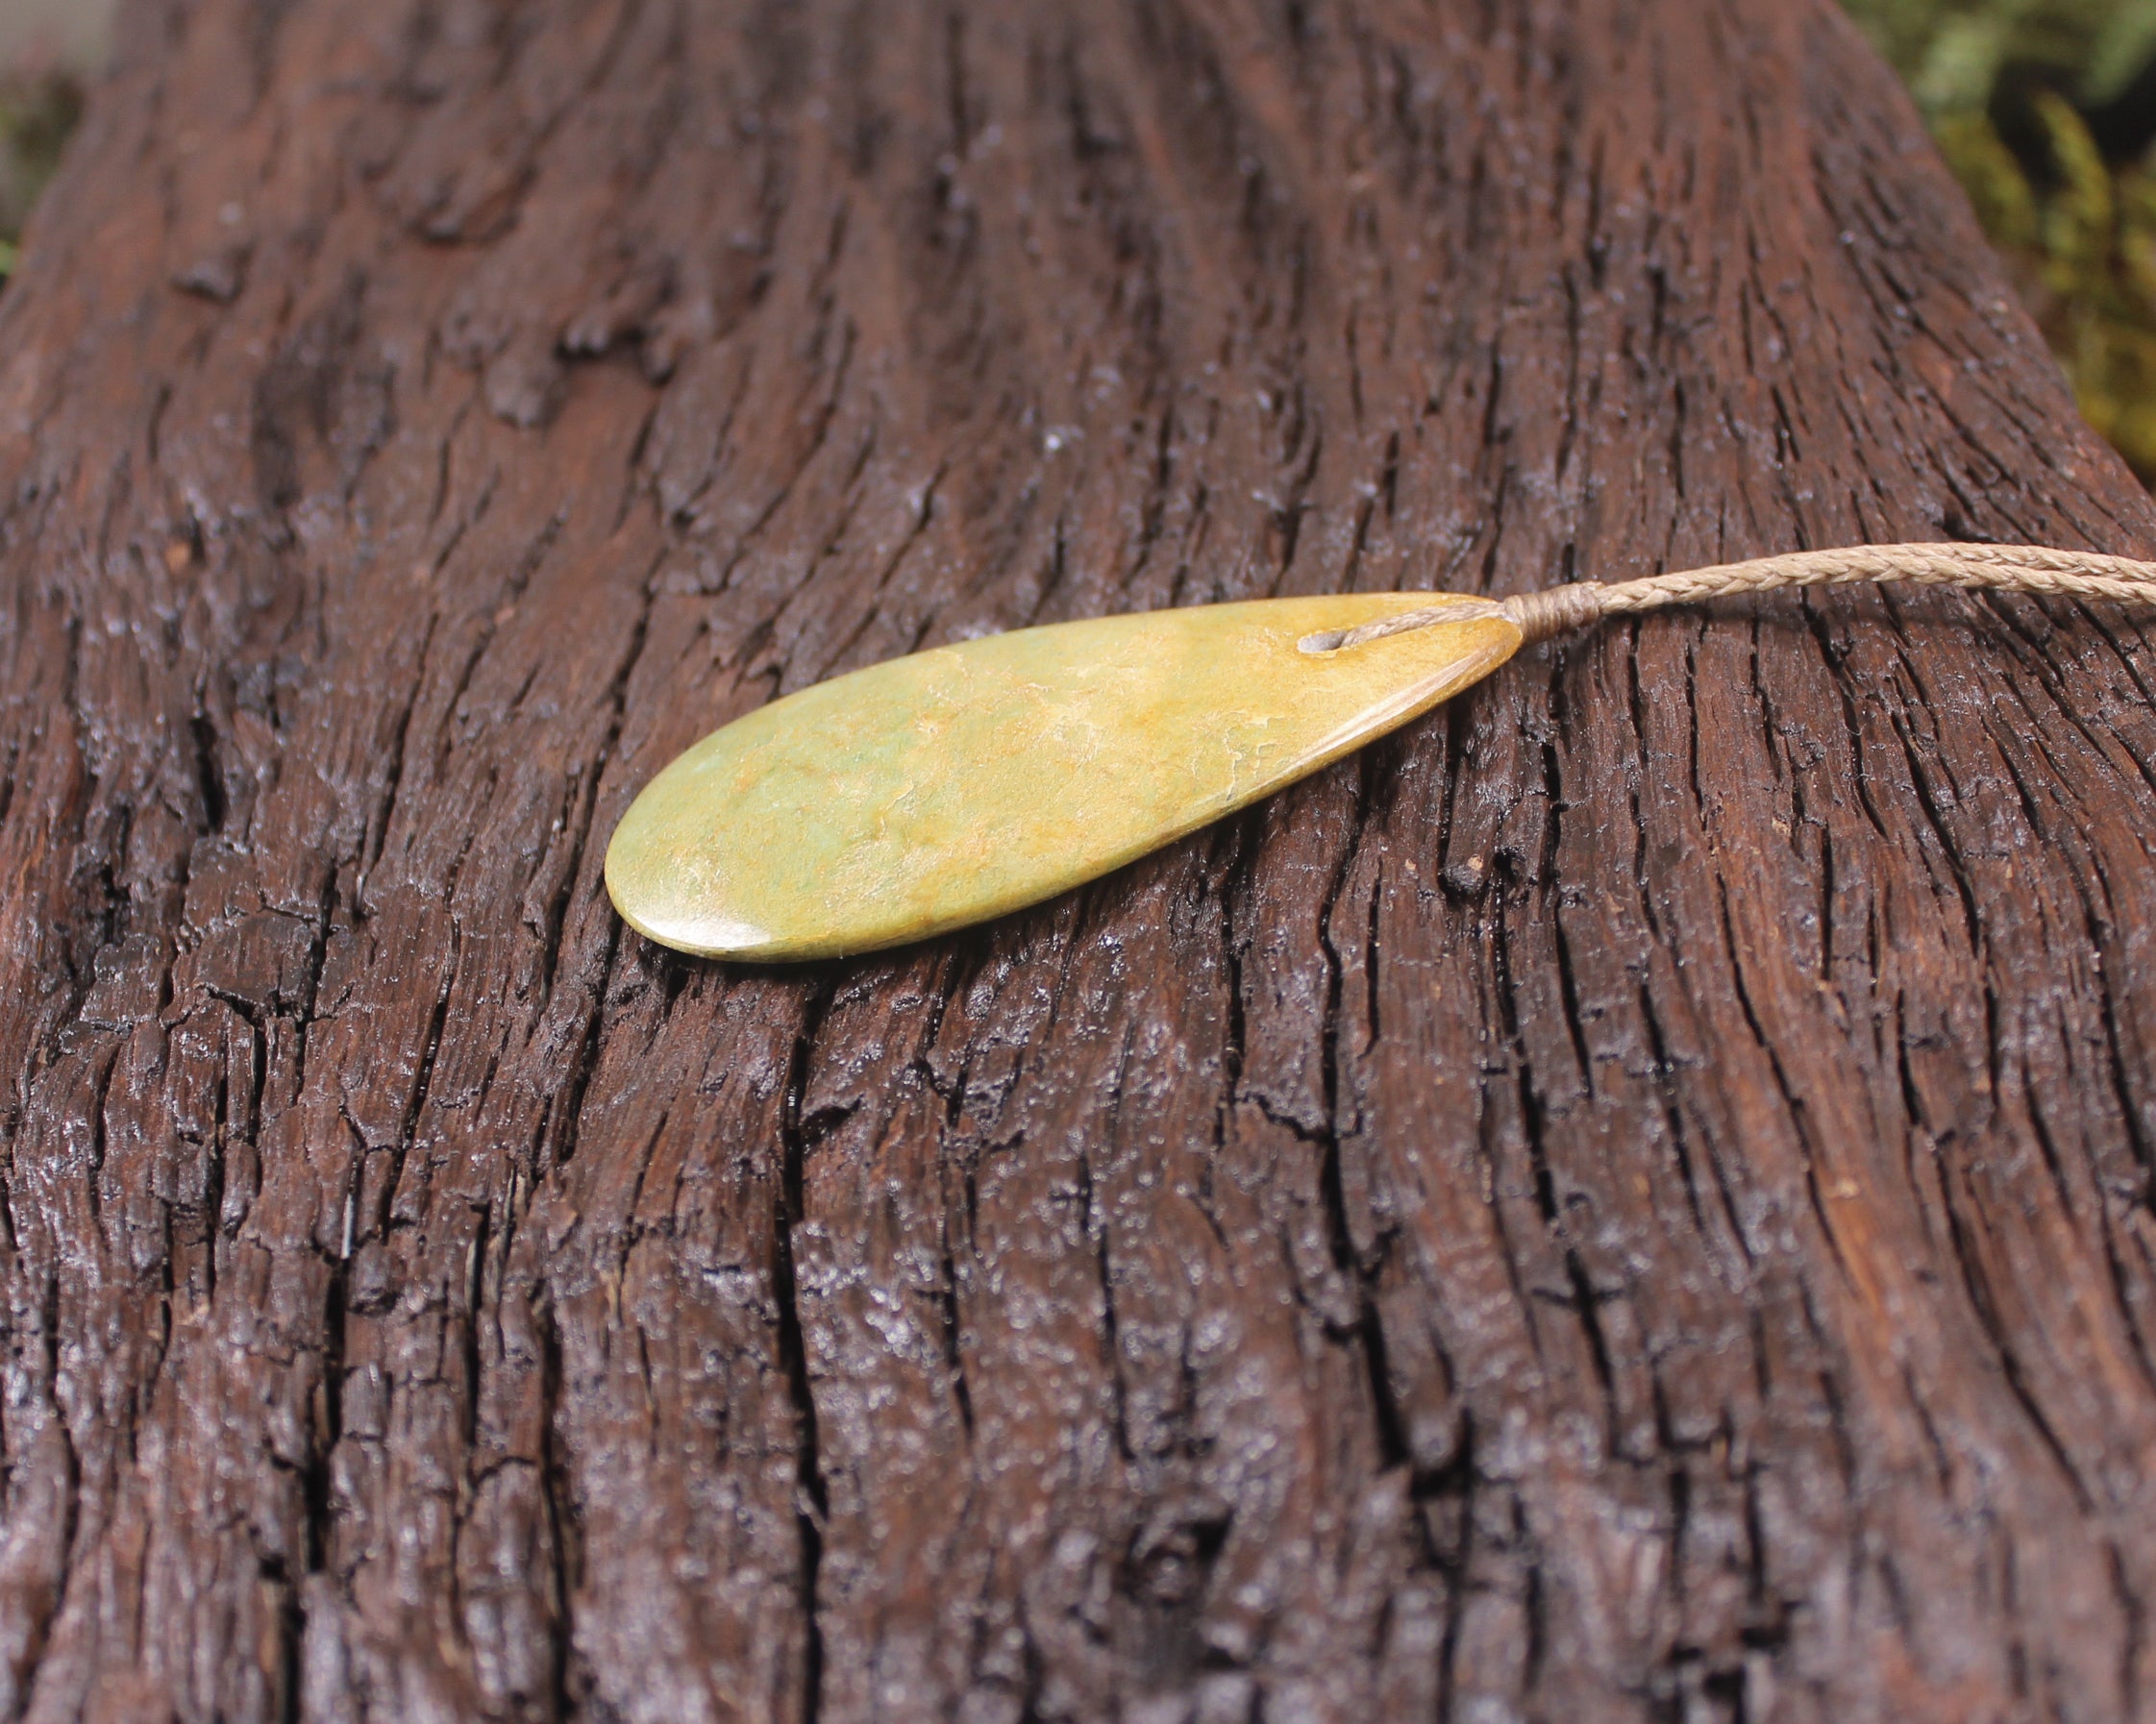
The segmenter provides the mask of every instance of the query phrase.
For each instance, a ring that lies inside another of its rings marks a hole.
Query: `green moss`
[[[2146,480],[2156,481],[2156,153],[2107,160],[2088,117],[2119,105],[2156,53],[2156,0],[1846,0],[1850,12],[1908,81],[1945,156],[2067,371],[2085,414]]]
[[[1986,233],[1997,245],[2019,251],[2034,250],[2042,243],[2038,203],[2025,172],[1982,111],[1952,113],[1941,118],[1934,135],[1944,156],[1968,192]]]
[[[84,101],[81,86],[71,75],[60,70],[19,70],[0,73],[0,278],[12,274],[21,229],[43,187],[57,167],[66,142],[80,117]]]
[[[2033,102],[2047,151],[2050,185],[2044,194],[2039,248],[2022,256],[2038,271],[2045,295],[2037,307],[2040,321],[2065,363],[2085,414],[2146,479],[2156,479],[2156,179],[2140,164],[2115,168],[2104,161],[2079,114],[2060,97],[2046,92]]]
[[[1921,105],[1934,115],[1986,106],[2009,70],[2036,71],[2086,108],[2102,106],[2122,91],[2156,51],[2156,0],[1846,0],[1848,11],[1909,83]]]

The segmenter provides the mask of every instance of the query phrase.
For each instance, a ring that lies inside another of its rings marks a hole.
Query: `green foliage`
[[[1902,71],[1921,106],[1933,116],[1988,105],[2007,71],[2017,69],[2041,73],[2084,108],[2099,107],[2117,97],[2156,51],[2156,0],[1846,0],[1848,9],[1891,62]]]
[[[83,99],[80,85],[63,71],[22,69],[0,74],[0,278],[12,273],[21,228],[43,186],[58,165],[62,149],[80,116]]]
[[[2089,117],[2149,96],[2137,80],[2156,55],[2156,0],[1845,0],[1851,12],[1908,81],[1945,156],[2069,374],[2084,413],[2145,479],[2156,482],[2156,151],[2106,160]]]

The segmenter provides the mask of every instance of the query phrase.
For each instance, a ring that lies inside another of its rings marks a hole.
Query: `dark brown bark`
[[[1824,0],[1158,0],[897,6],[623,0],[145,0],[0,309],[2,1190],[0,1718],[455,1719],[2108,1719],[2155,1714],[2156,653],[2144,627],[2069,605],[1833,592],[1661,617],[1531,653],[1445,714],[1099,886],[975,935],[872,960],[764,973],[675,959],[619,929],[599,880],[610,823],[673,750],[777,692],[937,639],[1123,608],[1352,586],[1509,591],[1810,545],[1955,534],[2156,550],[2156,511],[2085,429],[1891,80]]]

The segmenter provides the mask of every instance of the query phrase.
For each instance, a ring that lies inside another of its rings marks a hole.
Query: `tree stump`
[[[1781,595],[1636,622],[1539,650],[1396,739],[1079,894],[971,935],[859,961],[761,971],[674,958],[620,927],[600,882],[611,823],[675,750],[776,694],[928,643],[1114,610],[1350,588],[1510,592],[1817,545],[1960,535],[2151,553],[2156,510],[2087,430],[1893,81],[1826,0],[973,0],[881,6],[779,0],[144,0],[0,307],[5,1127],[0,1718],[599,1720],[2105,1720],[2155,1714],[2156,640],[2117,612],[1947,593]]]

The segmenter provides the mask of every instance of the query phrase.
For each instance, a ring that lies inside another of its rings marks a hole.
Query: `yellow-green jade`
[[[1421,593],[1307,598],[1198,606],[1023,629],[929,651],[855,672],[781,699],[706,736],[667,766],[636,799],[613,833],[605,867],[609,894],[626,922],[655,941],[689,953],[759,961],[808,959],[874,950],[965,926],[1053,898],[1275,792],[1419,715],[1505,662],[1523,642],[1519,627],[1486,601]],[[1462,614],[1333,651],[1313,650],[1334,633],[1397,615],[1454,604]]]

